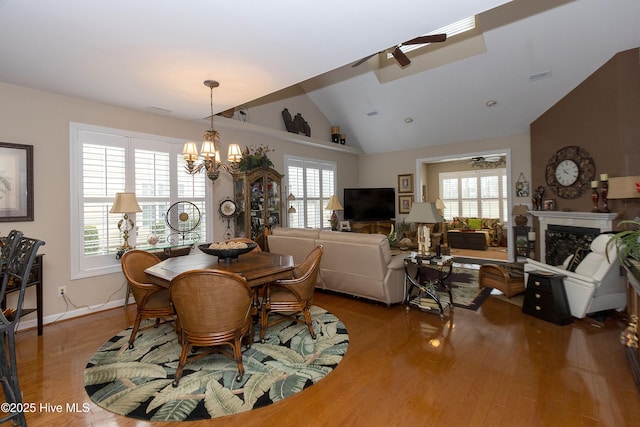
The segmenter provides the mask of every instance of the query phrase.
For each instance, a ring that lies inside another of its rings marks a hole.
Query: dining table
[[[168,258],[144,270],[149,283],[153,283],[165,287],[169,287],[173,278],[184,272],[194,270],[220,270],[238,274],[246,279],[253,294],[253,306],[252,313],[255,317],[260,309],[259,291],[261,287],[276,280],[290,278],[295,265],[292,255],[284,255],[261,251],[253,251],[239,256],[231,261],[204,253]]]
[[[172,279],[183,272],[194,270],[220,270],[238,274],[246,279],[249,286],[255,288],[279,279],[290,278],[294,263],[292,255],[284,255],[261,251],[255,251],[240,255],[236,259],[226,262],[224,258],[219,258],[213,255],[203,253],[169,258],[149,267],[144,271],[149,282],[168,288]]]

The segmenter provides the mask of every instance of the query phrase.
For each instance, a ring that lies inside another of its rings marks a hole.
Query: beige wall
[[[69,122],[78,122],[188,140],[199,139],[208,126],[207,120],[179,120],[166,115],[160,115],[116,107],[0,83],[0,141],[34,145],[34,200],[35,218],[34,222],[0,223],[0,235],[5,235],[13,228],[22,229],[26,235],[47,241],[40,253],[44,253],[44,314],[46,323],[57,320],[67,309],[63,299],[56,297],[57,286],[67,286],[67,294],[76,306],[96,306],[95,310],[120,305],[125,293],[124,280],[120,273],[70,281],[70,200],[69,193],[70,183]],[[276,150],[270,156],[277,170],[282,171],[286,154],[336,161],[339,169],[338,188],[358,185],[358,157],[355,153],[338,151],[327,142],[328,149],[322,146],[323,142],[303,137],[301,145],[294,135],[283,132],[261,132],[258,127],[247,125],[234,120],[216,118],[216,128],[222,133],[223,153],[230,142],[242,145],[266,144]],[[232,192],[231,179],[224,175],[216,182],[212,204],[217,209],[218,201]],[[224,225],[215,214],[213,218],[214,239],[220,240],[224,232]],[[35,325],[33,313],[22,321],[21,326],[26,327]],[[91,310],[69,307],[70,315],[83,314]],[[33,306],[34,297],[30,289],[25,305]],[[296,98],[296,105],[304,105],[304,99]],[[320,128],[329,126],[325,119]],[[280,113],[274,123],[281,119]]]
[[[530,182],[530,144],[528,135],[524,134],[500,138],[488,139],[414,149],[389,153],[361,156],[359,164],[359,179],[361,183],[366,182],[368,186],[388,186],[392,184],[397,190],[397,174],[413,173],[416,178],[414,196],[415,200],[419,200],[421,193],[421,185],[428,185],[426,199],[431,202],[438,198],[437,190],[425,182],[429,175],[424,172],[423,164],[465,156],[486,155],[496,153],[507,153],[508,163],[508,172],[511,176],[509,183],[510,194],[512,204],[531,204],[530,198],[515,198],[515,182],[521,172]],[[400,221],[406,216],[397,214],[396,220]]]

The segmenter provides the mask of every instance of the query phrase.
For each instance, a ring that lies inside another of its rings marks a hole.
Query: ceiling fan
[[[391,52],[392,55],[402,67],[409,65],[411,62],[408,56],[401,49],[402,46],[422,44],[441,42],[447,41],[447,34],[435,34],[431,35],[420,36],[395,46]],[[390,49],[386,49],[363,58],[352,65],[352,67],[357,67],[368,60],[375,55],[388,51]]]

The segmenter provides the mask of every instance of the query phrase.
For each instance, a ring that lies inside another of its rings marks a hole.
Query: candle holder
[[[600,193],[602,201],[602,207],[599,212],[605,213],[609,213],[610,211],[608,207],[608,198],[607,200],[608,192],[608,180],[602,180],[601,185]]]
[[[593,203],[593,207],[591,211],[592,213],[596,213],[600,212],[598,203],[599,199],[598,189],[596,188],[592,188],[592,196],[591,196]]]

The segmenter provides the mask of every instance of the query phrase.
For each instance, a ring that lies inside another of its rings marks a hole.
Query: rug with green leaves
[[[312,316],[317,338],[312,340],[304,323],[286,321],[268,328],[264,344],[260,343],[257,334],[255,343],[243,352],[244,375],[241,382],[236,382],[237,368],[236,362],[224,355],[216,353],[187,364],[177,389],[172,384],[181,351],[172,323],[142,330],[136,339],[134,349],[128,349],[128,340],[131,329],[124,330],[112,338],[97,351],[88,363],[84,372],[85,389],[93,402],[105,409],[124,416],[151,421],[188,421],[214,418],[247,411],[285,399],[315,384],[335,369],[347,350],[349,339],[346,329],[339,319],[322,308],[313,306]]]

